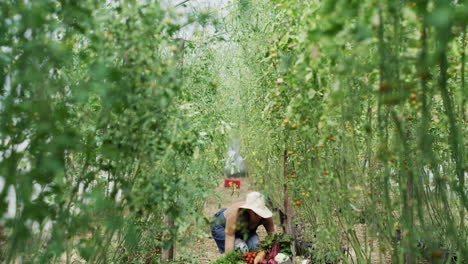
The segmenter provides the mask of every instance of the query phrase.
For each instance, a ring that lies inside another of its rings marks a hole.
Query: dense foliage
[[[176,243],[182,246],[203,234],[197,227],[207,224],[202,209],[223,170],[225,148],[232,138],[239,138],[250,175],[274,205],[282,210],[285,186],[293,201],[296,222],[303,227],[302,239],[313,242],[312,256],[318,263],[345,262],[366,263],[390,260],[394,263],[415,263],[420,260],[442,261],[444,257],[456,255],[460,264],[468,255],[466,159],[466,28],[468,8],[463,1],[419,0],[410,1],[280,0],[235,0],[220,10],[206,10],[180,13],[175,5],[152,0],[134,1],[47,0],[29,1],[3,0],[0,4],[0,216],[1,232],[0,257],[4,263],[22,262],[26,263],[71,262],[76,259],[97,263],[120,262],[159,263],[160,251]],[[181,39],[178,34],[193,23],[200,28],[188,39]],[[358,238],[358,226],[365,226],[365,241]]]
[[[245,146],[249,153],[252,174],[280,208],[283,204],[281,183],[287,184],[295,206],[297,221],[306,225],[306,237],[314,243],[314,255],[317,261],[332,262],[350,255],[359,263],[391,259],[393,263],[415,263],[416,259],[424,258],[433,261],[443,261],[442,252],[447,255],[468,256],[466,218],[467,203],[466,166],[466,113],[465,62],[467,5],[440,1],[279,1],[273,3],[240,1],[238,12],[242,30],[232,30],[242,47],[243,68],[248,67],[252,77],[243,85],[250,88],[241,108],[247,120],[240,124]],[[355,232],[360,223],[365,225],[367,240],[360,241]]]
[[[205,159],[213,159],[213,143],[199,126],[204,118],[196,116],[190,104],[184,103],[183,84],[183,43],[172,36],[180,26],[175,12],[163,10],[157,1],[111,3],[106,1],[52,1],[3,1],[0,5],[1,88],[0,115],[0,174],[2,178],[0,215],[8,241],[2,246],[2,262],[22,261],[26,263],[69,262],[77,255],[91,263],[106,263],[110,261],[153,258],[162,248],[166,248],[175,241],[184,242],[186,231],[191,225],[205,221],[199,210],[209,193],[205,191],[216,172]],[[163,221],[164,216],[171,221]]]

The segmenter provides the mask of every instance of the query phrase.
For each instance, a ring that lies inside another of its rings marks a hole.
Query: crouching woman
[[[211,230],[212,236],[216,243],[220,253],[224,253],[235,249],[243,253],[250,251],[257,251],[260,244],[259,238],[256,232],[259,226],[263,225],[268,233],[274,233],[274,225],[272,217],[272,213],[266,206],[263,196],[257,192],[248,193],[245,201],[237,202],[226,208],[224,208],[215,214],[215,221]]]

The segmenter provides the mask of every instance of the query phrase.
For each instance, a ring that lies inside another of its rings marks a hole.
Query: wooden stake
[[[168,250],[163,250],[162,255],[162,260],[166,262],[170,262],[174,260],[174,244],[173,242]],[[165,222],[167,226],[167,230],[172,230],[172,229],[174,225],[174,220],[169,216],[165,216],[164,218],[164,222]],[[172,236],[171,235],[169,232],[165,232],[163,236],[163,240],[164,239],[168,236]],[[172,238],[170,240],[174,241],[176,240]]]
[[[288,186],[287,181],[284,185],[284,210],[285,214],[284,219],[284,229],[285,233],[293,238],[292,249],[291,248],[293,257],[294,256],[296,255],[296,251],[295,244],[296,236],[293,227],[293,215],[294,213],[292,209],[292,203],[289,196],[288,191]],[[287,162],[288,158],[287,152],[285,149],[284,154],[284,160],[283,169],[284,177],[287,178],[288,174]]]

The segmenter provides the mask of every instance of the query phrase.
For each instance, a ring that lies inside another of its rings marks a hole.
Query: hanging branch
[[[185,0],[180,3],[175,5],[175,7],[178,7],[183,5],[190,1],[191,0]]]

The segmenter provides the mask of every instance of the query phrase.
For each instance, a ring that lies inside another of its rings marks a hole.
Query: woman
[[[235,203],[230,207],[221,209],[218,213],[215,214],[215,221],[211,231],[213,237],[218,247],[220,253],[227,252],[236,249],[244,253],[248,251],[257,251],[260,243],[259,238],[256,232],[257,228],[261,225],[263,225],[268,233],[274,233],[274,225],[272,217],[272,212],[265,206],[265,202],[263,196],[257,192],[248,193],[245,201]]]

